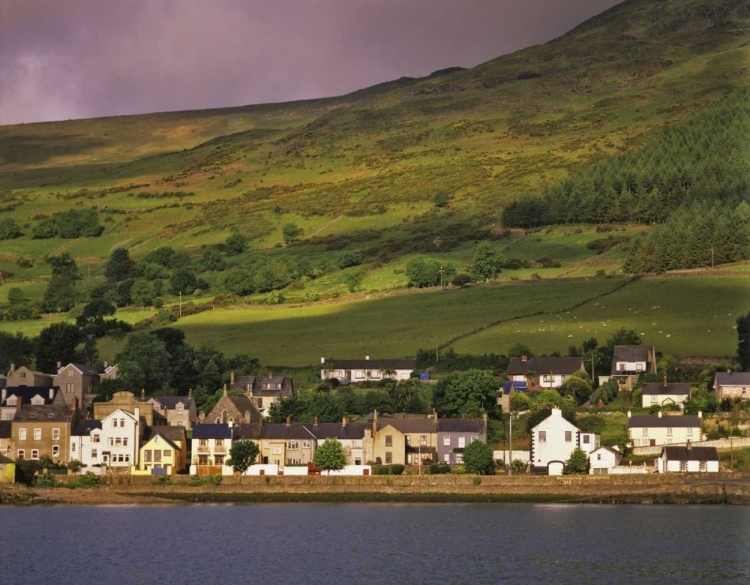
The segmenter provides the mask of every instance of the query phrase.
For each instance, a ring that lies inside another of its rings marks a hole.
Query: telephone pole
[[[181,319],[182,315],[182,291],[180,291],[179,294],[179,316]]]
[[[440,279],[441,289],[444,290],[444,284],[443,280],[444,268],[442,264],[441,263],[440,270]]]

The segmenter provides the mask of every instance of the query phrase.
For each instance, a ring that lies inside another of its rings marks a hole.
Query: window
[[[24,379],[25,377],[26,379],[26,372],[21,372],[20,374],[20,378]]]
[[[148,450],[144,451],[144,462],[149,462],[149,464],[152,460],[152,452],[151,450]]]
[[[393,445],[393,437],[390,435],[386,435],[385,440],[385,446],[388,447],[392,447]]]
[[[167,458],[172,456],[172,451],[170,450],[163,450],[163,457]]]
[[[411,445],[411,436],[409,435],[405,435],[405,442],[407,446],[410,445]]]
[[[554,378],[553,377],[552,375],[544,375],[543,378],[543,382],[548,383],[552,383]]]
[[[687,462],[685,461],[681,461],[680,464],[680,471],[682,472],[686,472],[687,470]]]
[[[645,427],[643,428],[642,429],[642,435],[644,436],[648,436],[648,429],[649,428]]]
[[[19,440],[26,440],[27,436],[26,435],[26,430],[25,428],[21,428],[20,430],[19,428]]]
[[[666,440],[666,444],[672,444],[672,440],[671,438],[667,438]]]
[[[673,432],[673,429],[671,428],[667,428],[667,434],[668,436],[672,436]]]
[[[626,369],[626,364],[622,362],[618,362],[617,365],[617,370],[620,371],[625,371]]]
[[[280,455],[281,453],[281,447],[279,446],[274,446],[272,450],[272,454],[275,455]]]
[[[66,394],[71,394],[75,392],[75,384],[73,383],[66,383],[66,385],[65,390]]]
[[[478,437],[476,436],[472,436],[471,439],[471,443],[476,442],[478,439]]]
[[[55,440],[59,440],[60,436],[60,429],[58,428],[54,428],[52,431],[52,439]]]
[[[208,465],[208,456],[206,455],[199,455],[198,458],[198,465]]]
[[[162,460],[162,451],[160,450],[154,450],[153,454],[155,463],[160,463]]]
[[[121,419],[120,420],[120,427],[124,427],[125,425],[125,419],[123,418]]]
[[[287,465],[301,465],[302,463],[302,459],[298,458],[287,459]]]
[[[224,455],[216,455],[215,458],[215,464],[221,466],[219,465],[224,465]]]
[[[98,434],[92,434],[92,442],[95,443],[99,443],[100,441],[100,435]]]
[[[182,403],[178,404],[176,409],[177,413],[178,414],[182,414],[184,410],[184,408],[182,404],[180,404]]]
[[[52,448],[52,457],[59,457],[60,453],[60,449],[59,445],[53,445]]]
[[[693,434],[693,429],[692,427],[688,427],[686,432],[687,436],[692,436]]]
[[[23,449],[19,449],[17,453],[17,459],[23,460],[25,457],[25,450]]]
[[[444,435],[443,438],[443,445],[446,446],[450,446],[451,444],[450,436],[448,435]]]
[[[128,438],[126,437],[124,438],[123,439],[123,446],[126,447],[128,446]]]
[[[310,441],[303,441],[302,445],[304,449],[310,448],[311,444],[310,445]]]
[[[97,449],[92,449],[91,452],[91,456],[92,458],[96,458],[98,457],[98,453]]]
[[[444,461],[446,464],[450,464],[450,455],[449,453],[445,453],[444,456]]]
[[[34,431],[34,440],[37,441],[41,440],[42,436],[42,430],[39,428],[35,428]]]
[[[707,464],[705,461],[701,461],[699,464],[699,471],[702,472],[706,472],[707,470]]]
[[[113,437],[109,437],[109,445],[110,447],[114,446],[114,439]]]
[[[459,438],[458,436],[458,448],[464,448],[465,446],[465,438],[464,436],[460,436]]]
[[[426,446],[427,444],[427,436],[425,435],[421,435],[420,438],[420,445],[422,446]]]
[[[125,454],[124,457],[125,462],[128,463],[130,462],[130,456],[129,454]]]
[[[542,442],[546,442],[546,431],[539,431],[539,441]]]
[[[117,437],[115,440],[115,446],[122,446],[122,439],[121,437]]]
[[[565,442],[572,442],[572,431],[565,431]]]
[[[386,452],[385,456],[385,460],[386,464],[391,464],[392,462],[392,452]]]
[[[463,454],[461,453],[457,453],[456,456],[456,463],[458,464],[462,464],[463,462]]]
[[[651,395],[651,403],[653,404],[657,404],[658,402],[658,396],[656,395]]]
[[[599,462],[602,458],[601,454],[599,454],[601,453],[597,454],[597,460],[599,460]]]
[[[31,452],[31,459],[34,460],[38,460],[39,458],[39,450],[37,449],[32,449]]]
[[[645,369],[645,364],[643,363],[637,363],[636,366],[636,371],[644,371]]]
[[[296,441],[288,441],[287,444],[287,449],[294,450],[299,450],[299,443]]]
[[[270,441],[266,440],[264,441],[263,442],[263,447],[266,448],[270,448]]]
[[[585,434],[583,435],[582,436],[584,445],[585,444],[590,444],[590,435]]]
[[[71,446],[71,450],[74,454],[76,451],[76,443],[72,443]]]
[[[355,378],[358,379],[363,379],[365,378],[365,374],[364,371],[355,371]]]
[[[207,439],[199,439],[199,447],[206,447],[208,446],[208,442]],[[216,440],[216,445],[218,446],[220,445],[219,441],[222,441],[223,443],[223,440],[219,439]]]

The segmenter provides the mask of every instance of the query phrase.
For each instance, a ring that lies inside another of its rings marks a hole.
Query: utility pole
[[[715,248],[711,247],[711,265],[712,271],[714,268],[714,249]]]
[[[444,290],[443,276],[444,272],[444,268],[442,264],[441,263],[440,270],[440,279],[441,289]]]
[[[509,471],[509,475],[512,475],[512,460],[513,462],[512,455],[512,410],[509,415],[509,449],[508,458],[510,461],[508,467]]]
[[[181,319],[182,315],[182,291],[180,291],[179,294],[179,316]]]

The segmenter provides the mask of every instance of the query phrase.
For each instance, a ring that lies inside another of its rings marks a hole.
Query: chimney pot
[[[662,418],[663,414],[661,410],[657,413],[658,418]]]
[[[145,399],[146,395],[145,393],[145,389],[142,389],[141,394],[141,398],[144,399]]]
[[[524,353],[521,357],[521,361],[523,362],[527,362],[528,360],[528,356],[525,354]]]
[[[370,360],[370,356],[368,355],[366,355],[365,357],[366,358],[364,359],[369,361]]]
[[[319,419],[316,415],[314,418],[314,426],[318,426]]]
[[[62,365],[61,361],[57,361],[56,364],[58,372],[59,371]]]
[[[235,373],[233,369],[230,373],[230,385],[232,385],[232,387],[235,383]]]
[[[628,411],[627,412],[627,418],[631,418],[632,414],[630,410]]]
[[[288,416],[286,418],[286,425],[289,426],[290,426],[291,422],[291,418],[292,417]]]

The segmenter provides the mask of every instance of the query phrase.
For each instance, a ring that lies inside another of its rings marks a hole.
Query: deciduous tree
[[[347,457],[343,446],[341,442],[334,438],[330,438],[325,440],[323,444],[316,449],[313,460],[314,465],[328,471],[336,471],[344,468],[347,463]]]

